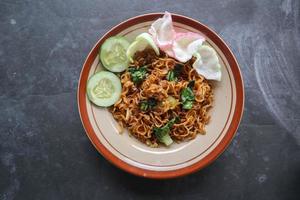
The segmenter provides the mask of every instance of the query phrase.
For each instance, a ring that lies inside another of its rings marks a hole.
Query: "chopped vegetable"
[[[192,108],[193,104],[193,101],[185,101],[183,104],[183,108],[188,110]]]
[[[128,68],[129,73],[130,71],[132,81],[136,84],[137,84],[143,81],[147,76],[147,67],[145,66],[139,68],[138,69],[136,68]]]
[[[89,100],[95,104],[99,106],[107,107],[112,105],[119,100],[121,93],[122,88],[121,87],[121,83],[119,78],[114,74],[110,72],[106,71],[102,71],[95,74],[88,80],[87,87],[87,95]]]
[[[187,86],[188,87],[192,89],[193,89],[193,88],[195,84],[195,80],[192,80],[192,82],[191,80]]]
[[[181,99],[183,102],[191,100],[191,101],[195,99],[194,93],[193,92],[191,88],[187,87],[188,88],[184,88],[181,93]]]
[[[166,100],[166,103],[167,101],[169,105],[169,109],[173,109],[178,105],[180,104],[178,100],[171,96],[168,96]]]
[[[170,130],[174,124],[180,122],[180,119],[177,115],[176,117],[172,119],[166,124],[169,128]]]
[[[101,62],[106,69],[113,72],[121,72],[125,70],[128,66],[129,61],[126,55],[126,51],[130,44],[129,43],[124,37],[119,36],[115,36],[107,39],[105,41],[102,45],[99,53]]]
[[[170,130],[174,124],[179,122],[179,117],[175,117],[167,123],[167,124],[160,128],[156,127],[153,129],[154,133],[158,140],[167,146],[168,146],[173,143],[173,141],[169,134],[170,132]]]
[[[176,64],[174,67],[174,69],[169,71],[166,78],[167,78],[168,81],[177,81],[182,71],[183,67],[184,66],[180,64]]]
[[[148,100],[144,100],[140,102],[140,109],[143,111],[152,110],[157,104],[157,100],[153,98],[149,98]]]
[[[181,93],[181,98],[182,104],[184,109],[191,109],[194,101],[195,100],[195,96],[192,89],[194,86],[194,81],[190,81],[190,82],[187,87],[182,90]]]
[[[170,70],[167,75],[166,77],[168,81],[177,81],[177,76],[176,78],[173,70]]]

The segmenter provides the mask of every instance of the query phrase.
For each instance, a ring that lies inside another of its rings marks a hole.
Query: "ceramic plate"
[[[152,13],[135,17],[119,24],[110,30],[98,41],[89,54],[84,64],[80,77],[78,89],[78,103],[80,116],[87,135],[97,150],[109,161],[120,168],[130,173],[144,177],[155,178],[169,178],[181,176],[191,173],[206,166],[215,160],[225,149],[231,141],[238,127],[242,115],[244,103],[244,91],[242,77],[236,60],[233,54],[225,43],[216,33],[206,26],[199,22],[190,18],[180,15],[172,14],[172,16],[175,28],[181,32],[190,31],[203,34],[206,38],[207,43],[217,51],[222,69],[222,81],[218,82],[213,82],[214,94],[214,103],[212,108],[209,112],[211,116],[210,122],[206,127],[206,135],[199,135],[193,140],[177,144],[173,144],[169,147],[151,148],[140,142],[126,132],[119,134],[119,126],[107,109],[96,107],[88,101],[86,94],[86,84],[89,77],[90,77],[102,68],[98,55],[98,50],[102,43],[109,37],[119,35],[126,37],[130,42],[140,33],[147,32],[152,22],[161,17],[164,13]]]

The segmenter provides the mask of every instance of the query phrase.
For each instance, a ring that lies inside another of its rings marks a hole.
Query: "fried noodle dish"
[[[127,128],[132,135],[142,142],[152,147],[157,147],[160,143],[165,143],[160,137],[167,132],[169,138],[177,142],[193,139],[199,134],[205,134],[205,125],[208,124],[210,117],[207,111],[212,107],[213,97],[212,85],[202,76],[198,74],[192,66],[195,60],[194,57],[185,63],[182,63],[170,57],[162,51],[158,57],[152,49],[144,49],[146,50],[136,52],[133,60],[126,71],[121,74],[121,79],[122,87],[121,98],[109,110],[122,128]]]

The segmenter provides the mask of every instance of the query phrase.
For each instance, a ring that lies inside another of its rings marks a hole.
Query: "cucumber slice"
[[[104,67],[110,71],[115,72],[121,72],[127,69],[129,61],[126,55],[126,51],[130,44],[124,37],[119,36],[115,36],[107,39],[102,45],[100,49],[100,60]]]
[[[114,74],[110,72],[106,71],[100,71],[92,76],[88,81],[87,86],[87,95],[90,101],[97,105],[98,106],[107,107],[112,105],[118,101],[121,95],[121,91],[122,89],[120,79]]]
[[[155,43],[152,37],[149,33],[143,33],[139,35],[136,38],[136,40],[142,40],[146,41],[151,48],[153,48],[153,49],[158,56],[159,54],[159,49]]]
[[[137,51],[141,51],[148,47],[150,47],[154,50],[157,55],[159,55],[159,49],[156,45],[150,34],[146,33],[141,33],[143,34],[138,35],[135,40],[128,48],[126,54],[128,58],[131,62],[133,61],[133,57],[134,55]]]
[[[135,52],[144,50],[146,48],[146,44],[142,42],[135,41],[132,43],[131,44],[127,50],[126,54],[128,59],[131,61],[129,62],[133,62],[133,57],[135,53]]]

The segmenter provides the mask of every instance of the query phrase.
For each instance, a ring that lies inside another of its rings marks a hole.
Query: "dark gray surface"
[[[218,1],[133,1],[127,0],[117,4],[117,1],[77,0],[69,1],[55,0],[49,1],[17,0],[0,0],[0,196],[0,200],[21,199],[127,199],[271,199],[300,199],[300,71],[300,2],[288,0],[282,1],[240,1],[236,0]],[[160,181],[144,179],[130,175],[114,167],[96,152],[84,133],[77,110],[76,89],[82,64],[93,44],[112,26],[130,17],[140,14],[165,10],[186,15],[205,23],[221,35],[234,52],[240,64],[244,78],[246,97],[244,116],[236,136],[227,151],[214,163],[202,171],[180,179]]]

